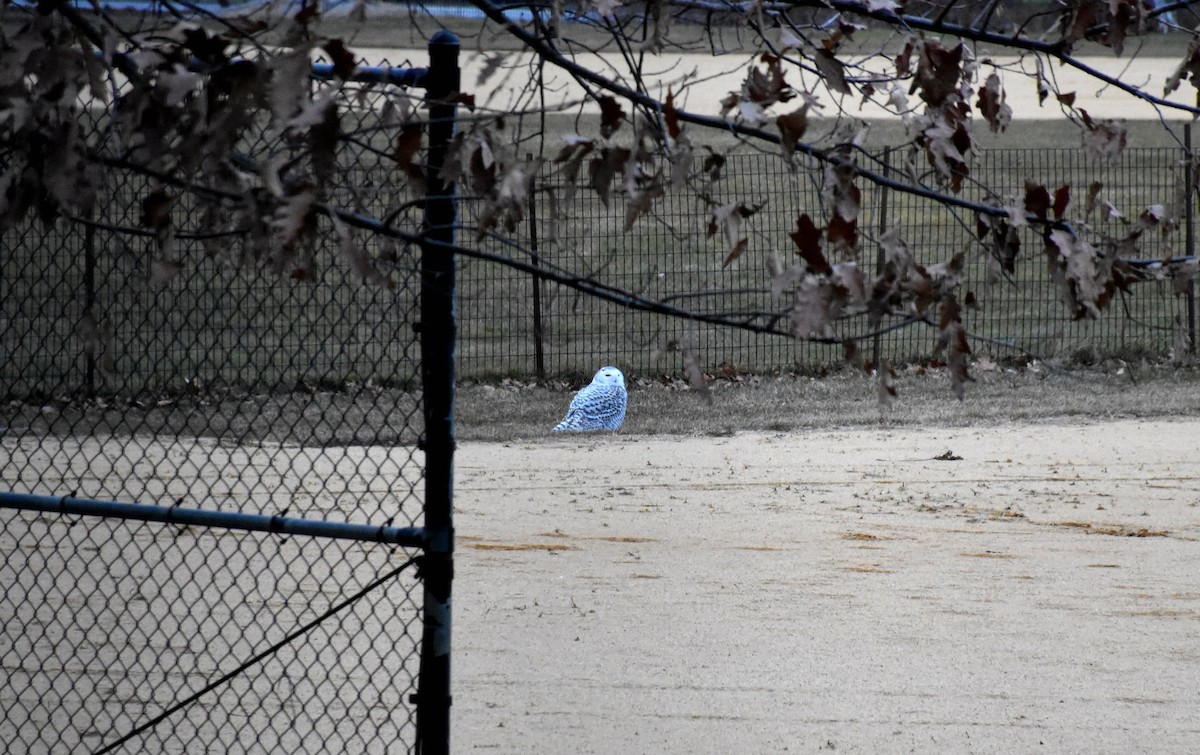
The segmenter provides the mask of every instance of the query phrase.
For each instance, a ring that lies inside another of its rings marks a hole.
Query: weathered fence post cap
[[[449,46],[460,47],[460,39],[453,31],[446,29],[442,29],[435,33],[430,39],[428,45],[430,49],[437,47],[445,47]]]

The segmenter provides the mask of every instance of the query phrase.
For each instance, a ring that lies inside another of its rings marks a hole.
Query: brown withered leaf
[[[1006,102],[1006,95],[1003,89],[999,75],[993,72],[987,79],[984,85],[980,90],[976,105],[994,133],[1003,132],[1011,122],[1013,113],[1011,108]]]
[[[711,237],[722,231],[727,244],[728,250],[722,266],[727,266],[745,252],[748,247],[748,240],[742,232],[742,220],[752,216],[761,209],[762,205],[749,206],[744,203],[731,203],[714,208],[707,232],[707,236]]]
[[[963,179],[969,174],[969,167],[967,163],[967,152],[972,148],[972,140],[963,123],[951,122],[944,118],[940,118],[922,133],[922,142],[930,163],[936,170],[940,179],[949,182],[954,192],[960,191]]]
[[[1116,120],[1108,119],[1096,122],[1090,117],[1086,110],[1080,109],[1081,118],[1085,127],[1083,142],[1084,148],[1091,154],[1104,157],[1114,157],[1123,151],[1127,143],[1127,128]]]
[[[637,195],[630,198],[626,205],[626,213],[624,231],[629,232],[639,217],[652,209],[654,201],[663,196],[664,192],[663,188],[659,182],[655,181],[649,185],[641,188]]]
[[[952,389],[958,399],[963,400],[966,382],[973,380],[968,371],[968,359],[971,353],[966,330],[961,320],[961,309],[954,295],[949,293],[943,297],[939,323],[939,336],[935,350],[935,355],[945,354],[951,380]]]
[[[1066,211],[1070,204],[1070,186],[1067,184],[1061,186],[1055,191],[1052,209],[1056,220],[1061,220],[1064,218]]]
[[[625,171],[625,167],[632,154],[629,149],[621,147],[605,147],[601,151],[599,156],[592,158],[589,162],[589,184],[606,207],[609,200],[611,182],[616,175]]]
[[[1025,185],[1024,210],[1035,215],[1038,219],[1046,220],[1051,203],[1050,195],[1046,187],[1026,179]]]
[[[682,132],[674,102],[673,90],[669,87],[667,97],[664,104],[663,111],[663,117],[669,136],[673,139],[677,139]]]
[[[1110,16],[1108,32],[1104,41],[1111,47],[1115,54],[1119,56],[1123,53],[1124,43],[1130,29],[1136,30],[1142,20],[1141,6],[1130,0],[1110,0],[1109,5]]]
[[[832,207],[833,215],[838,216],[847,221],[856,221],[861,210],[861,192],[854,184],[855,173],[853,165],[847,164],[831,164],[826,166],[824,173],[824,198]]]
[[[1183,59],[1167,79],[1164,88],[1164,97],[1175,91],[1183,80],[1189,80],[1197,91],[1197,103],[1200,104],[1200,34],[1193,33]]]
[[[906,270],[911,263],[912,257],[911,252],[907,244],[900,235],[899,227],[895,227],[881,235],[878,242],[885,255],[885,260],[893,265],[896,270]]]
[[[1046,236],[1046,248],[1052,280],[1058,285],[1063,302],[1070,308],[1075,318],[1098,318],[1114,292],[1115,286],[1111,273],[1111,262],[1099,255],[1097,249],[1087,241],[1062,229],[1054,229]]]
[[[918,59],[917,68],[909,93],[917,92],[926,104],[935,109],[941,108],[949,97],[958,90],[958,83],[962,74],[961,67],[964,49],[961,43],[948,50],[942,47],[935,40],[923,39],[917,47]]]
[[[770,275],[771,295],[773,299],[779,299],[785,291],[791,291],[798,281],[806,276],[805,268],[799,265],[790,266],[785,269],[776,250],[772,249],[768,253],[766,261],[767,270]]]
[[[782,149],[785,156],[790,157],[794,154],[797,143],[802,139],[808,128],[808,121],[807,114],[810,106],[806,103],[791,113],[781,115],[776,118],[776,124],[780,132]]]
[[[864,311],[867,305],[867,299],[865,279],[857,264],[853,262],[844,262],[833,265],[830,277],[830,282],[833,292],[832,302],[835,307],[833,314],[837,316],[843,313],[858,313]]]
[[[849,220],[835,213],[826,227],[826,236],[828,241],[835,249],[848,250],[856,250],[858,246],[857,219]]]
[[[416,163],[415,158],[421,146],[423,131],[420,125],[411,123],[403,125],[397,138],[393,156],[399,166],[406,174],[423,179],[423,169]]]
[[[158,188],[143,198],[141,205],[141,215],[138,222],[144,227],[161,232],[170,227],[172,223],[171,211],[174,206],[177,197],[167,193],[164,189]]]
[[[942,295],[952,294],[959,286],[963,279],[963,271],[966,258],[964,252],[959,252],[948,261],[927,266],[925,271],[936,292]]]
[[[897,78],[902,79],[908,76],[911,70],[911,61],[915,48],[914,43],[910,41],[905,44],[901,52],[896,57],[895,62],[897,74]]]
[[[1068,92],[1066,93],[1058,94],[1056,98],[1058,102],[1069,108],[1073,108],[1076,98],[1076,92]]]
[[[845,76],[844,64],[835,57],[833,51],[825,48],[817,48],[813,54],[814,63],[821,74],[830,90],[843,94],[852,94]]]
[[[802,213],[797,219],[797,230],[788,234],[798,248],[798,253],[812,272],[821,275],[828,274],[832,268],[822,252],[820,245],[820,231],[807,213]]]
[[[609,95],[601,95],[596,99],[601,109],[601,125],[600,130],[602,137],[609,138],[623,125],[625,113],[619,102],[613,97]]]
[[[552,162],[562,165],[561,171],[564,178],[572,188],[577,180],[584,158],[594,149],[595,141],[575,135],[564,136],[564,145]]]
[[[809,276],[794,288],[794,299],[790,314],[792,335],[799,340],[814,337],[827,337],[830,330],[830,310],[832,290],[824,280]]]
[[[752,66],[743,82],[742,93],[743,98],[763,107],[769,106],[777,102],[786,102],[794,97],[795,93],[787,83],[783,71],[781,58],[764,52],[760,57],[766,68]]]
[[[334,180],[337,169],[337,149],[341,134],[339,110],[335,100],[331,98],[323,103],[320,120],[307,130],[307,139],[314,176],[321,187],[327,186]]]
[[[1060,26],[1062,33],[1062,42],[1068,50],[1078,41],[1086,37],[1088,31],[1096,27],[1105,16],[1104,0],[1075,0],[1066,8],[1060,19]]]
[[[335,38],[326,41],[322,48],[329,57],[333,67],[334,74],[340,79],[347,81],[352,77],[357,67],[357,58],[345,45],[343,40]]]

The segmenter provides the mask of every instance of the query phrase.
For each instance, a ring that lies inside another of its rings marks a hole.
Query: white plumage
[[[591,383],[580,390],[573,398],[565,418],[554,428],[554,432],[569,431],[616,430],[620,428],[626,414],[627,398],[624,376],[620,370],[612,366],[605,366],[596,373]]]

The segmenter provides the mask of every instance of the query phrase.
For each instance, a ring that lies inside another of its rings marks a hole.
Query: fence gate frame
[[[424,526],[399,527],[194,508],[181,501],[171,506],[81,498],[71,494],[57,496],[0,491],[0,508],[70,516],[88,516],[391,544],[423,551],[415,559],[417,578],[423,581],[422,633],[417,689],[408,700],[416,706],[416,752],[431,755],[449,752],[451,689],[451,585],[453,577],[453,483],[456,310],[454,227],[457,215],[456,186],[440,177],[455,132],[456,106],[453,96],[460,90],[459,39],[453,32],[441,30],[428,43],[430,65],[426,68],[359,67],[353,79],[424,88],[430,105],[427,182],[421,238],[420,289],[420,321],[412,325],[420,344],[423,412],[426,427],[416,446],[425,453]],[[224,676],[166,712],[101,746],[100,752],[112,750],[188,704],[193,699],[226,681]],[[315,79],[329,79],[333,66],[315,63],[310,74]],[[94,366],[89,355],[86,384],[90,390]],[[91,243],[87,243],[89,270],[91,262]]]

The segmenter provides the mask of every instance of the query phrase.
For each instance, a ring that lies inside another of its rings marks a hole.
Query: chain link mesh
[[[138,224],[141,202],[155,188],[143,178],[114,169],[105,172],[101,204],[88,219],[31,220],[3,232],[0,249],[0,488],[11,491],[372,524],[414,525],[422,518],[424,459],[420,350],[413,331],[419,316],[419,252],[370,238],[357,239],[381,264],[388,286],[360,282],[327,228],[302,268],[272,269],[249,258],[246,238],[204,236],[199,202],[179,191],[173,211],[177,240],[174,259],[165,258]],[[0,752],[45,752],[149,752],[391,752],[414,748],[422,598],[409,551],[382,544],[0,509],[0,620],[4,628],[0,649]],[[410,200],[384,156],[391,138],[379,115],[386,101],[408,96],[392,84],[347,85],[339,96],[342,137],[337,155],[337,204],[382,218]],[[194,696],[195,700],[124,742],[120,739]],[[243,153],[265,158],[253,137]],[[106,125],[99,115],[94,135],[103,140]]]

